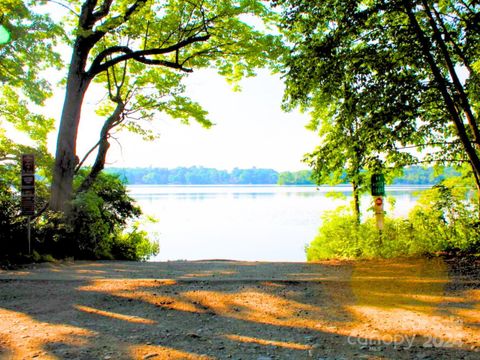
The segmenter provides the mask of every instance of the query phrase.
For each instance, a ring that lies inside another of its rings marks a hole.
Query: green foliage
[[[40,214],[41,208],[36,208],[39,215],[32,223],[32,255],[28,255],[27,228],[26,218],[20,214],[20,199],[17,191],[0,180],[0,238],[0,261],[5,262],[38,261],[51,261],[55,258],[72,257],[82,259],[105,259],[146,260],[151,256],[157,254],[159,250],[158,242],[150,240],[147,234],[142,228],[142,224],[139,220],[141,212],[128,195],[124,184],[115,176],[107,174],[101,174],[90,190],[79,194],[74,198],[71,216],[67,220],[60,214],[48,210]],[[45,203],[39,195],[38,203]],[[81,178],[76,179],[80,182]]]
[[[385,218],[384,231],[380,234],[376,227],[375,219],[371,218],[360,224],[356,223],[356,218],[348,211],[343,208],[324,214],[323,223],[316,238],[306,247],[307,261],[313,261],[322,259],[337,258],[347,259],[358,258],[413,256],[443,252],[480,253],[480,223],[478,217],[479,209],[469,196],[465,187],[451,186],[440,184],[435,186],[430,190],[423,192],[417,204],[411,211],[406,219],[396,218]]]
[[[50,84],[41,76],[41,72],[53,66],[60,67],[60,56],[53,49],[62,33],[61,26],[54,24],[48,16],[37,13],[33,9],[37,6],[41,5],[41,1],[33,0],[2,0],[0,7],[0,24],[6,28],[12,37],[7,44],[0,44],[0,61],[1,65],[0,78],[0,83],[8,85],[16,89],[16,91],[35,103],[40,105],[49,96],[51,91]]]
[[[47,148],[47,136],[54,126],[54,120],[34,112],[51,94],[50,84],[42,76],[42,71],[60,65],[59,55],[53,51],[57,38],[61,33],[60,27],[52,23],[48,16],[36,14],[32,9],[34,5],[38,5],[38,1],[6,0],[0,4],[0,23],[11,33],[11,40],[6,44],[0,46],[0,179],[18,189],[19,175],[19,168],[18,164],[21,154],[35,154],[36,160],[37,174],[47,180],[50,176],[50,171],[52,160]],[[37,186],[39,200],[43,198],[47,190],[43,181],[38,181]]]
[[[153,242],[149,240],[147,232],[140,229],[140,223],[136,222],[128,233],[122,233],[118,238],[113,245],[111,252],[114,258],[120,260],[127,260],[144,261],[153,255],[159,254],[159,246],[158,242]]]
[[[453,187],[440,184],[435,186],[429,191],[423,193],[416,205],[409,214],[409,220],[415,230],[415,237],[424,241],[426,246],[432,251],[461,251],[468,252],[480,250],[480,222],[478,217],[479,211],[478,205],[475,198],[471,198],[467,200],[466,187]]]
[[[125,186],[116,176],[108,174],[100,174],[93,185],[88,191],[77,194],[72,203],[72,209],[62,240],[66,242],[72,255],[78,258],[113,259],[144,260],[158,252],[158,245],[149,241],[146,232],[140,230],[138,223],[128,229],[130,221],[137,219],[141,216],[141,209],[135,205],[133,199],[129,197]],[[82,181],[81,176],[76,180]]]
[[[384,230],[382,234],[376,229],[375,220],[371,219],[359,224],[355,215],[343,208],[335,211],[329,212],[324,215],[322,225],[317,236],[306,248],[307,260],[311,261],[334,258],[347,259],[360,258],[391,257],[407,255],[414,255],[415,253],[408,245],[408,236],[403,236],[412,233],[408,223],[402,220],[394,219],[385,219]]]
[[[468,160],[479,179],[480,164],[478,148],[471,148],[480,135],[477,118],[479,79],[478,69],[472,65],[478,63],[480,39],[477,24],[478,3],[447,1],[427,1],[417,2],[397,0],[359,2],[355,0],[329,1],[287,0],[274,0],[282,12],[281,27],[292,48],[284,63],[286,86],[283,106],[288,110],[298,106],[302,109],[311,111],[312,121],[309,128],[319,132],[321,145],[305,159],[311,165],[317,182],[337,181],[344,169],[352,183],[363,184],[361,170],[372,169],[379,163],[385,163],[390,167],[400,167],[417,163],[419,154],[422,161],[458,164]],[[406,150],[416,148],[414,152]]]
[[[25,222],[20,217],[19,200],[19,196],[14,193],[13,189],[0,179],[0,208],[2,209],[0,212],[0,257],[4,258],[26,251],[26,241],[22,243],[21,239],[25,238],[26,230]]]
[[[110,168],[106,169],[107,172],[120,175],[128,184],[165,184],[188,185],[198,184],[202,185],[209,184],[277,184],[279,173],[271,169],[260,169],[255,168],[249,169],[240,169],[236,168],[231,171],[219,170],[211,168],[196,167],[180,167],[172,169],[160,168]]]
[[[307,170],[295,172],[283,172],[278,175],[277,183],[280,185],[313,185],[314,183],[312,179],[312,175],[311,171]]]

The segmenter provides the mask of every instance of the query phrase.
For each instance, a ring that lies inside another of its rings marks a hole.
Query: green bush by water
[[[384,229],[381,233],[376,229],[376,220],[372,217],[358,225],[354,217],[345,207],[326,213],[323,218],[323,223],[316,238],[306,248],[307,261],[336,258],[345,259],[382,257],[386,258],[402,256],[415,256],[442,252],[475,254],[480,252],[480,226],[478,205],[464,187],[448,184],[435,185],[431,190],[423,192],[416,205],[411,211],[407,218],[385,218]]]
[[[60,214],[49,211],[45,211],[32,222],[32,255],[28,255],[26,218],[20,215],[20,201],[19,196],[13,188],[0,184],[0,205],[3,210],[0,214],[0,259],[7,263],[16,263],[22,261],[42,261],[46,259],[72,257],[76,259],[104,259],[145,260],[159,252],[159,246],[157,241],[152,241],[146,232],[142,230],[141,211],[128,194],[125,185],[119,180],[118,176],[102,173],[89,191],[78,194],[72,202],[72,210],[70,216],[66,218]],[[38,199],[40,203],[45,203],[46,199]],[[82,173],[76,181],[81,182]]]

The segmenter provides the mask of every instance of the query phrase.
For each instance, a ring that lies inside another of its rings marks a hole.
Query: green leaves
[[[53,23],[48,16],[38,14],[32,9],[37,5],[37,1],[5,0],[0,6],[0,16],[2,23],[2,28],[10,34],[10,41],[0,46],[0,127],[0,177],[14,185],[18,186],[18,162],[22,153],[31,153],[36,154],[37,172],[42,178],[38,183],[38,192],[39,198],[45,196],[46,188],[41,186],[42,180],[47,180],[51,177],[50,170],[52,163],[52,158],[47,149],[47,137],[54,125],[54,120],[46,117],[35,112],[51,94],[50,84],[45,80],[43,72],[47,69],[60,66],[60,56],[53,51],[53,47],[57,44],[57,37],[62,34],[61,28]]]
[[[283,6],[282,28],[286,38],[293,44],[284,68],[286,83],[284,108],[291,109],[297,106],[311,112],[312,118],[309,128],[319,132],[321,145],[311,154],[307,154],[306,160],[318,170],[318,180],[330,178],[328,172],[343,164],[361,164],[360,168],[375,167],[380,163],[393,167],[414,163],[417,156],[426,160],[460,163],[466,159],[465,149],[457,139],[457,130],[451,121],[452,115],[439,89],[439,84],[433,73],[407,10],[411,10],[417,19],[426,38],[434,38],[434,31],[425,4],[406,9],[404,2],[395,0],[383,2],[371,1],[359,3],[355,0],[320,2],[288,0],[274,2]],[[431,5],[433,20],[442,33],[449,55],[458,68],[475,66],[479,54],[478,37],[471,32],[468,39],[460,34],[468,31],[468,14],[478,10],[478,6],[442,1]],[[451,70],[446,65],[446,55],[440,51],[442,43],[431,44],[431,54],[444,75],[444,80],[456,101],[458,108],[466,108],[467,100],[461,100],[461,89],[453,85]],[[465,83],[471,103],[477,109],[478,79],[470,74]],[[422,150],[436,155],[427,157]],[[469,128],[476,129],[475,125],[471,123]]]
[[[57,43],[57,39],[62,33],[61,28],[53,23],[47,16],[37,14],[21,0],[8,0],[1,3],[0,14],[3,20],[2,26],[6,28],[11,35],[10,41],[6,44],[0,46],[0,83],[6,83],[24,93],[29,99],[37,104],[41,104],[50,94],[50,86],[39,73],[50,67],[60,67],[60,56],[54,52],[53,48]],[[37,3],[33,1],[29,4],[33,6]]]
[[[77,30],[73,35],[86,37],[99,35],[89,52],[88,58],[91,68],[85,70],[87,76],[95,76],[94,81],[105,84],[111,97],[119,96],[126,105],[125,119],[120,127],[138,133],[148,139],[153,139],[154,135],[143,128],[138,119],[153,121],[156,117],[164,115],[177,119],[186,124],[194,120],[207,128],[212,125],[207,112],[199,104],[186,97],[183,80],[191,70],[202,68],[214,68],[235,86],[245,76],[254,76],[257,68],[268,66],[275,68],[278,59],[285,52],[280,37],[257,29],[263,27],[274,26],[272,22],[277,15],[260,1],[171,1],[164,2],[152,1],[139,2],[134,12],[129,12],[134,3],[127,1],[115,1],[99,23],[80,22],[81,34]],[[116,106],[103,103],[97,113],[106,116]]]
[[[72,245],[69,252],[77,257],[91,259],[112,259],[145,260],[159,251],[158,243],[150,242],[145,231],[141,231],[138,219],[141,214],[141,210],[135,204],[132,198],[128,196],[126,187],[117,176],[109,174],[99,174],[90,190],[78,193],[73,202],[72,209],[71,222],[67,229],[63,240]],[[87,171],[83,170],[75,181],[81,183]],[[133,227],[128,225],[134,220]]]

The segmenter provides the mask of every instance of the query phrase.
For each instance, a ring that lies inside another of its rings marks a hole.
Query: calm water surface
[[[351,201],[350,187],[257,186],[129,186],[131,196],[135,198],[146,214],[155,216],[160,222],[149,226],[147,230],[158,235],[160,243],[160,254],[150,260],[159,261],[173,260],[224,259],[259,261],[305,261],[304,247],[314,238],[321,223],[322,213],[347,204]],[[387,194],[397,200],[393,214],[397,216],[406,215],[415,202],[419,191],[427,187],[387,187]],[[333,190],[343,192],[348,198],[342,199],[326,196]],[[370,206],[370,196],[366,196],[361,200],[365,209]],[[386,206],[387,213],[393,211]]]

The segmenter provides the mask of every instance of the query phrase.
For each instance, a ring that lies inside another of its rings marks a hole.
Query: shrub
[[[140,208],[135,205],[134,201],[127,193],[126,185],[116,175],[101,173],[88,191],[79,193],[72,202],[71,216],[66,221],[67,226],[62,240],[66,243],[70,253],[77,258],[90,259],[112,259],[145,260],[158,252],[158,244],[149,240],[146,232],[139,230],[138,218],[142,215]],[[138,220],[133,225],[129,226],[132,222]],[[80,175],[78,182],[82,180]]]
[[[72,210],[70,215],[67,219],[61,214],[46,210],[32,222],[32,253],[28,255],[28,248],[26,218],[20,215],[20,195],[11,187],[0,181],[0,206],[2,210],[0,214],[0,260],[5,264],[29,261],[52,261],[56,258],[74,257],[84,259],[108,259],[145,260],[159,252],[158,242],[150,241],[146,232],[141,230],[140,218],[141,210],[128,195],[126,187],[117,176],[106,174],[100,174],[97,180],[89,191],[79,193],[72,202]],[[46,203],[45,198],[38,197],[39,206]],[[82,173],[77,180],[81,182]]]
[[[401,219],[394,219],[386,218],[384,222],[384,230],[379,232],[374,218],[370,218],[360,224],[357,223],[355,216],[344,208],[326,213],[323,219],[323,223],[316,238],[306,248],[307,260],[311,261],[323,259],[338,258],[342,259],[365,258],[384,257],[386,258],[405,255],[412,255],[410,235],[412,231],[409,222]]]
[[[355,221],[355,217],[343,207],[325,214],[322,225],[317,236],[306,248],[307,261],[334,258],[348,259],[360,258],[412,256],[445,252],[476,253],[480,252],[480,229],[478,204],[471,201],[465,189],[449,185],[440,184],[423,193],[419,199],[417,204],[411,211],[407,219],[399,219],[385,218],[384,228],[381,233],[377,230],[374,218],[370,218],[360,224]]]
[[[17,257],[22,253],[26,253],[28,248],[27,241],[27,228],[25,223],[25,219],[20,216],[20,199],[11,187],[0,181],[0,253],[0,257],[4,259],[8,258]]]
[[[409,220],[415,230],[415,235],[418,243],[423,243],[430,251],[463,252],[478,252],[480,247],[480,233],[479,210],[478,203],[474,202],[472,197],[464,187],[450,186],[440,184],[435,186],[430,190],[423,193],[416,205],[409,214]]]

